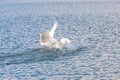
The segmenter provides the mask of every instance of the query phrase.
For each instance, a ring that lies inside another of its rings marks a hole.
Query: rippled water
[[[119,80],[120,78],[120,2],[79,2],[75,3],[71,2],[54,2],[49,3],[11,3],[0,4],[0,80]],[[56,31],[55,36],[58,40],[64,37],[71,39],[72,43],[69,48],[61,50],[57,49],[52,49],[50,50],[41,48],[40,44],[34,41],[39,39],[38,33],[50,30],[55,20],[58,22],[58,27]]]

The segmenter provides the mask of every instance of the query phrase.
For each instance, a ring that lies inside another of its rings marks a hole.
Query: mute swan
[[[55,31],[57,27],[57,22],[55,22],[52,28],[49,33],[45,32],[46,33],[39,33],[40,41],[40,45],[45,47],[52,48],[57,48],[62,49],[65,43],[71,43],[71,41],[69,39],[65,38],[63,38],[59,41],[54,38]]]

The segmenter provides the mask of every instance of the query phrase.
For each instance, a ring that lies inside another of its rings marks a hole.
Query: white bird
[[[59,41],[54,38],[55,31],[57,27],[57,22],[55,22],[52,28],[49,33],[45,32],[46,33],[39,33],[40,39],[40,45],[45,47],[52,48],[57,48],[62,49],[65,43],[71,43],[71,41],[69,39],[65,38],[63,38]]]

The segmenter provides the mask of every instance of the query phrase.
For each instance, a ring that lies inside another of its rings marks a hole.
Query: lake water
[[[27,2],[25,3],[1,3],[0,6],[0,80],[119,80],[120,78],[120,2],[59,2],[31,3]],[[39,40],[38,32],[49,31],[53,25],[54,21],[58,21],[58,27],[55,33],[55,38],[60,39],[63,37],[69,38],[72,42],[72,44],[66,46],[70,48],[61,50],[57,49],[52,49],[50,50],[41,48],[40,44],[35,42],[35,40]]]

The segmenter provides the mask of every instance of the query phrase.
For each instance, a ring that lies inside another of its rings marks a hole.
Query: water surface
[[[120,54],[120,3],[118,2],[73,2],[53,2],[47,3],[8,3],[0,4],[0,79],[3,80],[50,80],[48,79],[55,80],[120,80],[120,58],[119,60]],[[40,32],[49,31],[53,25],[54,21],[58,21],[58,27],[56,31],[55,36],[58,40],[64,37],[69,38],[72,42],[71,46],[67,49],[60,50],[58,49],[54,49],[50,50],[41,48],[40,44],[34,41],[39,39],[38,33]]]

